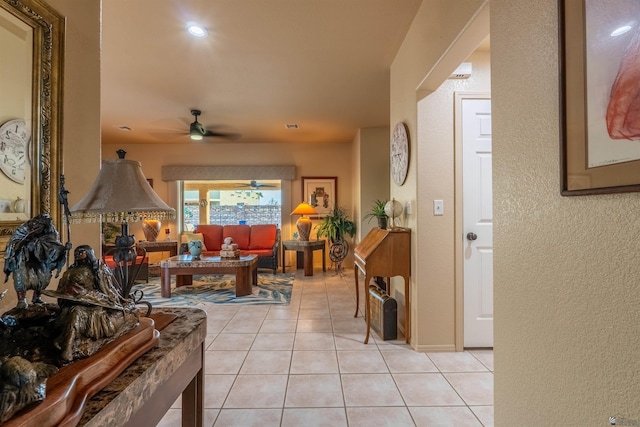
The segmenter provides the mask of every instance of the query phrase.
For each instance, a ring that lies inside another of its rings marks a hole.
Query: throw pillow
[[[181,243],[187,243],[191,240],[195,240],[202,241],[202,251],[206,253],[207,249],[204,243],[204,237],[202,233],[190,233],[184,232],[181,236]]]

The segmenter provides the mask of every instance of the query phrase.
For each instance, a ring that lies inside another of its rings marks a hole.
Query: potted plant
[[[343,236],[348,235],[354,238],[357,228],[356,223],[347,218],[346,209],[336,206],[330,210],[329,214],[321,219],[320,223],[315,227],[318,237],[326,237],[330,240],[329,256],[330,260],[336,264],[336,271],[342,274],[342,262],[346,257],[349,250],[349,246]]]
[[[357,228],[356,224],[347,217],[345,209],[336,205],[327,215],[323,217],[315,227],[318,237],[327,237],[332,244],[343,240],[345,233],[352,237],[355,236]]]
[[[381,229],[387,229],[387,223],[388,217],[385,211],[385,206],[387,202],[382,200],[377,199],[372,204],[369,212],[363,217],[369,222],[374,218],[376,218],[378,222],[378,227]]]

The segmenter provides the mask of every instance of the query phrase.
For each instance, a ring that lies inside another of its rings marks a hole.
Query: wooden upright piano
[[[411,329],[410,320],[411,316],[409,292],[411,230],[406,228],[393,228],[388,230],[373,228],[354,250],[354,268],[356,292],[356,311],[354,317],[358,316],[359,298],[359,270],[365,275],[364,287],[365,303],[365,319],[368,326],[364,343],[368,343],[370,333],[371,313],[368,287],[371,280],[374,276],[386,277],[390,287],[390,277],[402,275],[405,285],[404,295],[405,299],[405,332],[406,342],[409,343]]]

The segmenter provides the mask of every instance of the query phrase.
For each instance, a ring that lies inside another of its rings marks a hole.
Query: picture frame
[[[640,14],[640,4],[632,0],[559,0],[561,111],[561,145],[560,149],[561,171],[561,195],[568,196],[632,192],[640,191],[640,120],[631,113],[634,107],[640,108],[623,95],[640,90],[640,64],[638,58],[640,54],[640,28],[629,25],[629,17]]]
[[[318,214],[315,218],[325,217],[337,204],[337,177],[302,177],[302,199],[315,208]],[[312,220],[315,217],[311,216]]]
[[[53,9],[43,0],[0,0],[0,38],[4,46],[0,56],[4,68],[1,76],[3,87],[11,87],[11,91],[3,92],[3,100],[0,106],[0,124],[8,124],[16,120],[23,121],[25,128],[30,136],[19,150],[13,152],[16,158],[9,158],[10,162],[23,161],[17,167],[24,172],[24,180],[14,181],[8,178],[6,169],[0,172],[0,243],[3,248],[17,228],[30,218],[40,214],[49,214],[56,229],[62,230],[63,213],[58,198],[62,170],[62,122],[65,18]],[[0,147],[5,162],[7,153],[20,145],[11,144]]]

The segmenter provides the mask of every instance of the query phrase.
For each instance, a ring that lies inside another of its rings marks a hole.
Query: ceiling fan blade
[[[241,135],[237,133],[226,132],[222,132],[206,130],[203,134],[204,137],[214,137],[232,139],[238,139]]]
[[[240,187],[248,187],[252,189],[253,190],[259,190],[260,188],[273,187],[277,187],[276,185],[266,184],[258,182],[254,180],[253,180],[249,183],[237,183],[236,185]]]

